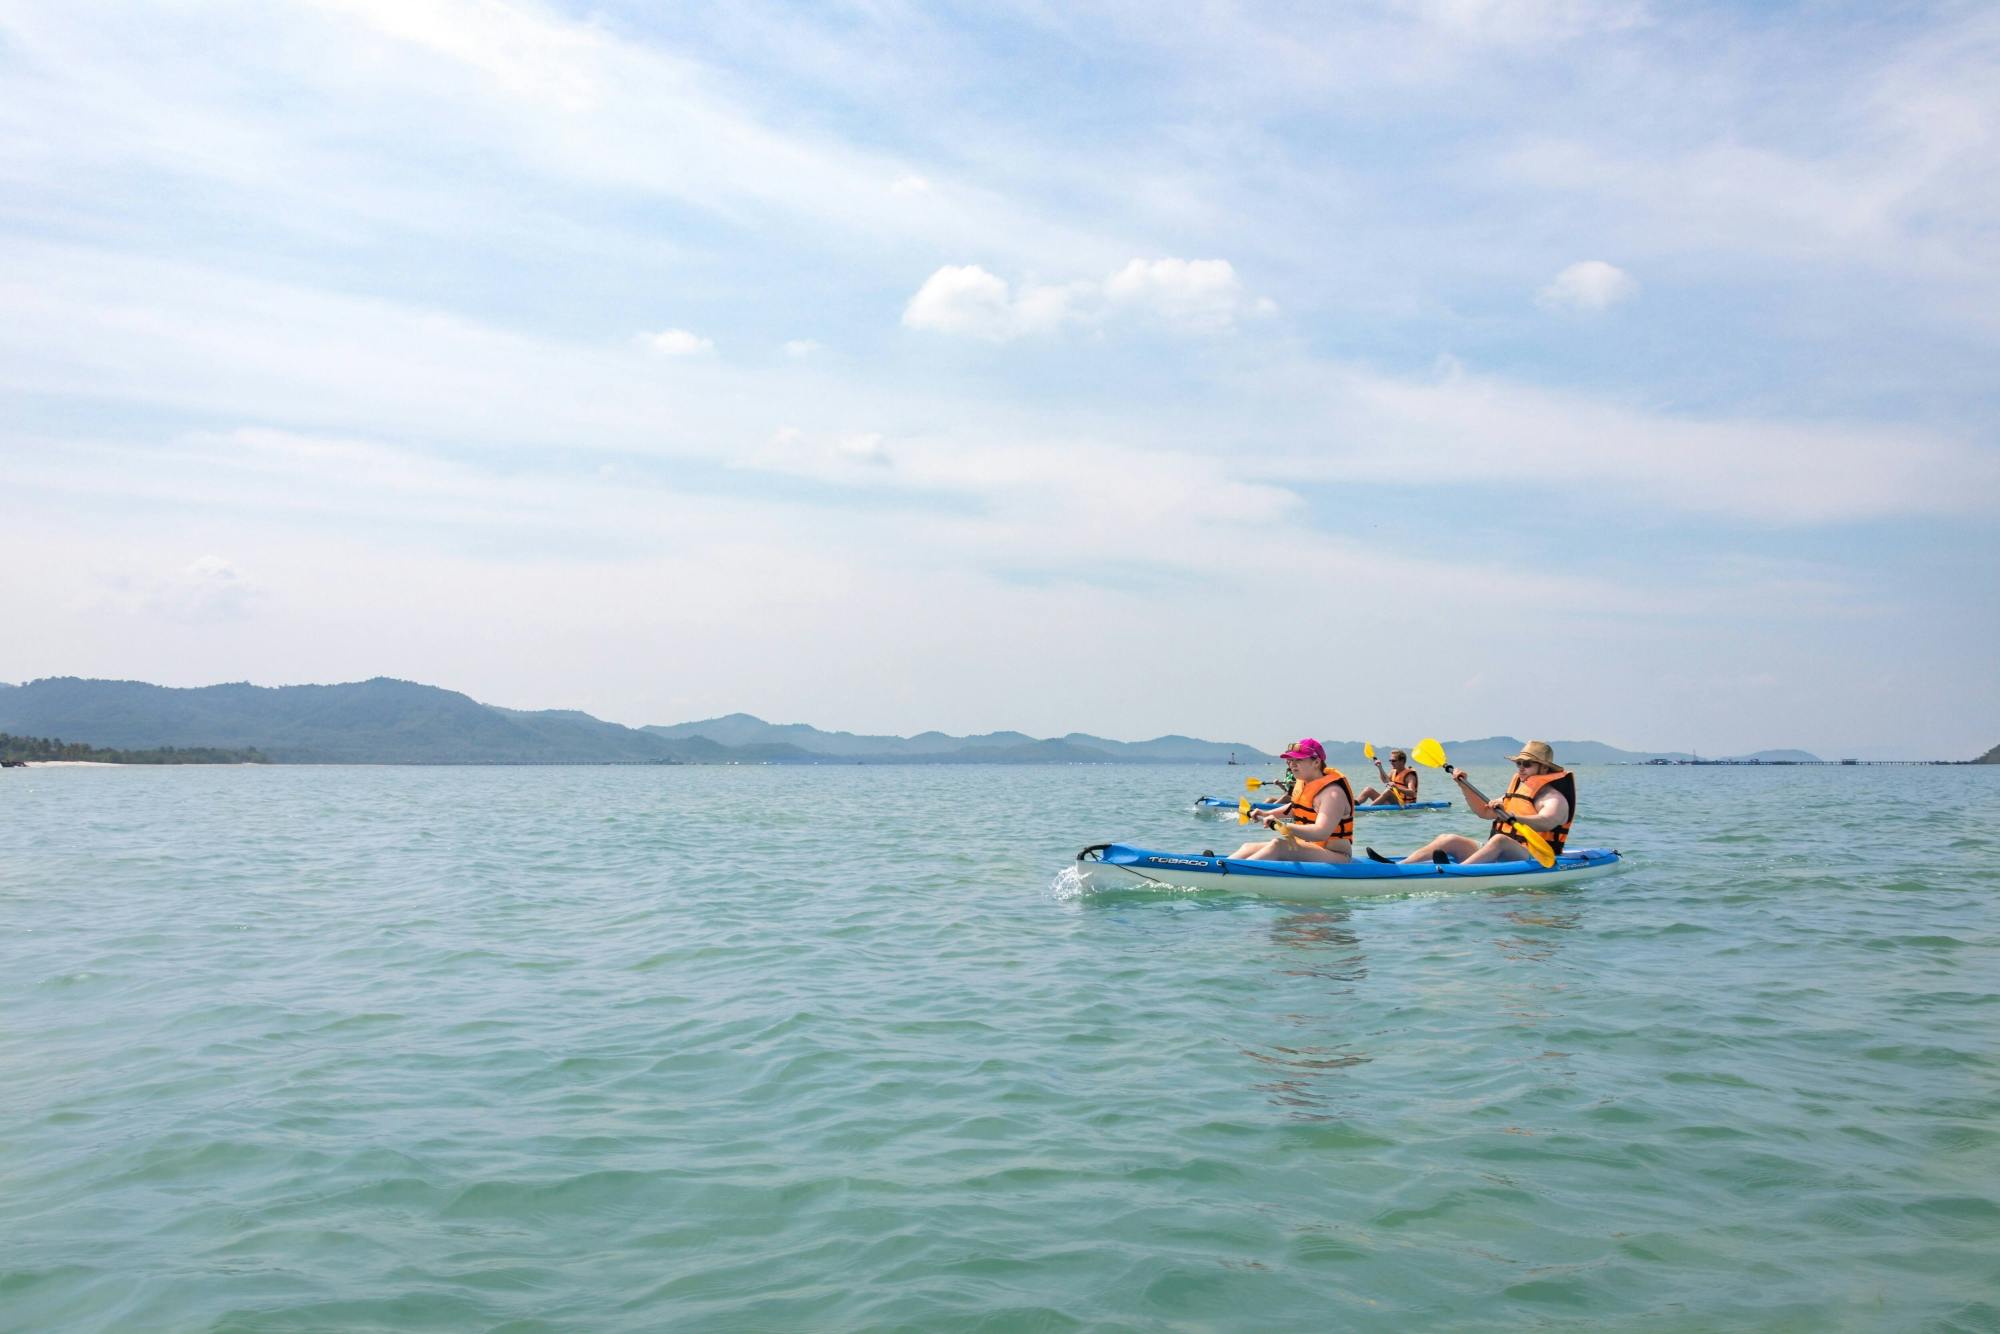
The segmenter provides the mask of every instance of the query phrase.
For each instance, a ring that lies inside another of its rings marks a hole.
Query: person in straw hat
[[[1354,795],[1348,779],[1338,770],[1327,767],[1324,747],[1314,738],[1303,738],[1281,754],[1294,781],[1283,809],[1260,815],[1260,821],[1281,835],[1274,841],[1246,843],[1229,856],[1241,859],[1350,863],[1354,828]]]
[[[1474,812],[1491,820],[1490,833],[1484,841],[1460,834],[1443,834],[1404,858],[1403,862],[1444,861],[1471,864],[1534,859],[1516,825],[1525,825],[1539,832],[1556,854],[1560,854],[1574,819],[1576,804],[1575,776],[1559,765],[1548,742],[1531,740],[1512,758],[1516,770],[1506,794],[1496,801],[1488,799],[1475,788],[1461,769],[1451,772]]]

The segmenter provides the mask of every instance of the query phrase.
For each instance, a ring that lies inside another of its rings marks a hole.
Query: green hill
[[[485,706],[458,692],[385,678],[350,684],[262,687],[241,683],[182,689],[137,682],[51,678],[0,693],[0,731],[86,739],[92,745],[126,749],[205,746],[226,749],[256,748],[272,761],[284,763],[396,763],[400,764],[670,762],[677,756],[673,746],[582,714],[518,714]]]

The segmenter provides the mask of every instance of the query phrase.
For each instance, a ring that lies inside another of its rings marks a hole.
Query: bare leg
[[[1371,785],[1355,797],[1355,804],[1360,805],[1373,803],[1387,799],[1387,794]]]
[[[1242,859],[1283,861],[1344,863],[1352,861],[1351,844],[1343,844],[1329,850],[1298,841],[1278,839],[1258,846],[1254,850],[1241,853]]]
[[[1442,834],[1402,859],[1405,864],[1432,861],[1434,853],[1441,851],[1454,860],[1462,862],[1482,848],[1478,840],[1461,834]]]
[[[1522,843],[1504,834],[1494,834],[1477,851],[1461,859],[1462,864],[1478,864],[1509,861],[1534,860],[1533,855]]]

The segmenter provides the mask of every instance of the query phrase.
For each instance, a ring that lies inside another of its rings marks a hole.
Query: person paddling
[[[1293,782],[1285,807],[1258,817],[1266,826],[1277,830],[1282,822],[1289,824],[1276,840],[1246,844],[1230,854],[1232,858],[1308,862],[1351,862],[1355,796],[1346,776],[1327,766],[1324,747],[1308,736],[1281,753]]]
[[[1561,853],[1575,815],[1577,797],[1574,775],[1559,766],[1548,742],[1530,741],[1512,758],[1517,769],[1506,794],[1497,801],[1489,800],[1473,786],[1462,770],[1451,773],[1474,812],[1493,820],[1485,842],[1460,834],[1443,834],[1401,860],[1406,863],[1444,861],[1471,864],[1534,859],[1523,838],[1513,829],[1516,821],[1539,832],[1557,855]]]
[[[1393,748],[1390,752],[1390,771],[1384,771],[1379,760],[1375,761],[1375,766],[1384,784],[1383,788],[1367,787],[1356,799],[1358,804],[1385,803],[1408,805],[1416,800],[1419,786],[1419,773],[1409,766],[1406,751]]]

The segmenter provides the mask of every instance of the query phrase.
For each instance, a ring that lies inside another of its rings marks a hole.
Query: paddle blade
[[[1515,821],[1512,827],[1517,836],[1521,838],[1537,862],[1545,868],[1553,867],[1557,859],[1552,846],[1540,832],[1521,822]]]
[[[1254,792],[1262,785],[1262,780],[1255,777],[1246,777],[1244,781],[1246,790]]]
[[[1411,757],[1418,763],[1435,768],[1444,768],[1447,764],[1447,757],[1441,745],[1436,739],[1427,738],[1420,741],[1412,750]]]
[[[1250,802],[1246,799],[1239,799],[1239,825],[1243,825],[1248,823],[1250,818]]]
[[[1371,761],[1375,760],[1376,754],[1372,742],[1364,742],[1363,749],[1365,758]]]

